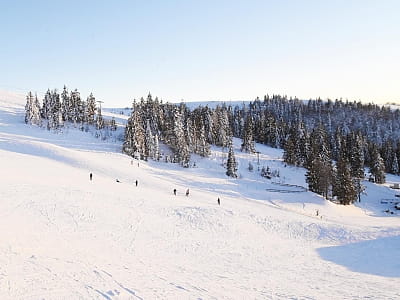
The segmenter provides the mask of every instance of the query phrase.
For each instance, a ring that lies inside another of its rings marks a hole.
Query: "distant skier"
[[[187,189],[186,192],[186,196],[189,196],[189,189]]]
[[[138,180],[136,180],[135,182],[136,188],[138,185]]]
[[[176,194],[177,190],[175,189],[174,188],[173,192],[176,197]]]
[[[218,196],[217,202],[219,206],[220,204],[220,198]]]
[[[89,178],[90,176],[90,181],[92,181],[92,176],[93,176],[91,172],[90,174]]]
[[[120,183],[119,179],[116,179],[116,182],[119,183]]]

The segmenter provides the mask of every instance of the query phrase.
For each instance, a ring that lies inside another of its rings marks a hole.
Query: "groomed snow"
[[[185,169],[173,164],[136,161],[120,153],[121,145],[113,141],[103,141],[73,128],[56,133],[24,124],[23,99],[0,97],[0,299],[366,299],[400,299],[400,216],[390,204],[380,204],[381,199],[395,199],[396,190],[366,182],[367,193],[356,206],[338,206],[304,190],[304,170],[283,165],[281,151],[258,145],[260,165],[256,156],[238,152],[240,141],[235,140],[240,179],[228,179],[221,164],[227,153],[215,147],[209,160],[191,156],[197,167]],[[273,170],[279,170],[280,177],[270,180],[260,177],[257,167],[268,166]],[[400,182],[400,177],[389,176],[389,182]],[[253,173],[247,170],[249,160],[254,165]],[[108,110],[109,114],[118,117],[119,111]],[[184,193],[189,187],[191,194],[187,198]],[[118,121],[127,120],[122,113]],[[93,181],[89,180],[89,172],[93,172]],[[221,206],[216,205],[220,196]],[[175,187],[178,195],[172,195]],[[395,213],[386,213],[387,208]]]

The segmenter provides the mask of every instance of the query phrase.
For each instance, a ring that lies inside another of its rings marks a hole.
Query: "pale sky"
[[[87,0],[11,1],[0,1],[0,89],[25,93],[30,90],[41,94],[49,88],[62,88],[65,83],[69,89],[77,88],[85,98],[91,91],[97,99],[105,101],[105,106],[130,106],[133,99],[145,96],[150,92],[166,101],[252,100],[257,96],[276,93],[306,99],[319,97],[380,102],[400,102],[400,0],[294,1],[218,0],[154,1],[91,1]]]

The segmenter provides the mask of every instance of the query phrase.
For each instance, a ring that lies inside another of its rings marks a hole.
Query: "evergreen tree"
[[[61,105],[60,99],[60,95],[57,92],[57,90],[53,90],[50,94],[50,101],[48,111],[48,123],[50,128],[55,130],[59,128],[62,124]]]
[[[40,104],[36,94],[35,93],[35,98],[34,102],[32,106],[31,113],[31,124],[36,124],[34,125],[42,126],[42,120],[40,114]]]
[[[327,141],[327,136],[326,131],[322,125],[320,125],[314,129],[310,137],[310,152],[308,155],[308,160],[307,165],[308,171],[306,174],[306,181],[309,185],[310,190],[328,198],[333,182],[333,173],[332,160],[331,162],[329,147]]]
[[[284,148],[283,159],[285,162],[291,165],[297,165],[298,161],[297,162],[297,157],[295,151],[295,146],[293,141],[291,137],[289,137],[285,144]]]
[[[150,120],[148,118],[146,128],[145,148],[145,156],[157,160],[159,159],[159,149],[158,138],[157,134],[153,135],[150,124]]]
[[[98,112],[96,118],[96,128],[99,130],[103,129],[105,126],[105,124],[104,120],[102,116],[101,109],[98,109]]]
[[[42,106],[41,113],[42,118],[48,120],[50,116],[51,110],[51,94],[50,89],[48,89],[43,100]]]
[[[241,147],[241,151],[244,151],[249,153],[253,153],[255,152],[254,139],[254,133],[253,120],[251,114],[252,110],[250,112],[246,119],[244,126],[243,138],[242,139],[243,141]]]
[[[36,95],[35,99],[30,91],[27,96],[27,102],[25,106],[25,113],[26,111],[25,118],[25,123],[32,125],[34,125],[41,126],[40,105]]]
[[[136,154],[134,155],[138,155],[140,159],[145,159],[145,132],[142,117],[143,114],[142,105],[134,103],[134,107],[132,112],[133,116],[132,120],[133,142],[133,150]]]
[[[308,170],[306,174],[306,181],[308,184],[310,190],[327,198],[329,196],[329,192],[332,186],[333,180],[333,171],[332,166],[330,161],[325,161],[320,158],[321,157],[317,157],[310,162]]]
[[[386,178],[385,175],[385,165],[383,160],[377,148],[378,147],[375,147],[372,154],[372,160],[370,170],[371,174],[374,176],[375,182],[381,184],[385,183]]]
[[[30,124],[32,123],[31,120],[33,102],[34,102],[32,93],[30,92],[29,92],[26,98],[25,113],[25,122],[26,124]]]
[[[361,136],[358,133],[353,140],[355,141],[350,143],[352,145],[349,150],[348,148],[349,155],[349,159],[351,166],[351,175],[356,178],[364,178],[364,163],[365,159],[364,156],[364,143]]]
[[[72,121],[72,118],[71,114],[72,110],[71,105],[69,94],[69,93],[65,85],[64,86],[63,91],[61,95],[61,110],[62,118],[64,122],[68,121]]]
[[[97,110],[95,97],[94,97],[92,93],[91,93],[87,99],[87,115],[86,117],[88,124],[93,125],[95,120],[96,110]]]
[[[122,151],[128,155],[134,157],[135,150],[134,147],[134,143],[133,122],[132,115],[128,120],[125,129],[124,141],[123,144]]]
[[[230,177],[237,178],[237,165],[233,149],[232,142],[230,142],[228,148],[229,146],[228,151],[227,168],[226,175]]]
[[[337,198],[341,204],[347,205],[351,204],[356,201],[357,197],[357,188],[353,179],[351,175],[351,170],[350,165],[345,157],[341,157],[337,163],[337,169],[333,189],[333,193]]]
[[[175,157],[175,161],[180,163],[182,166],[187,167],[189,166],[190,156],[189,147],[186,140],[185,136],[183,123],[181,111],[176,107],[173,111],[173,133],[170,141],[170,145],[174,152]]]
[[[84,122],[85,118],[85,113],[84,115],[85,109],[85,105],[82,101],[79,93],[76,88],[74,92],[73,90],[70,95],[70,106],[71,120],[74,124],[75,126]],[[97,118],[102,121],[102,118]],[[97,127],[99,124],[98,122]]]

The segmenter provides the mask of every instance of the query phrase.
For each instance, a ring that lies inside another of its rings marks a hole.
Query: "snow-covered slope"
[[[235,151],[239,162],[240,179],[228,179],[221,164],[227,154],[215,147],[209,160],[194,156],[191,161],[197,166],[186,170],[174,164],[134,161],[120,153],[120,144],[96,139],[91,135],[72,128],[58,134],[24,124],[23,102],[0,99],[0,299],[334,299],[400,299],[400,225],[398,215],[382,212],[392,207],[381,205],[380,200],[394,198],[395,192],[388,187],[367,183],[367,193],[356,206],[337,206],[305,190],[304,170],[286,166],[281,162],[282,151],[258,145],[259,157]],[[280,176],[270,180],[260,177],[256,169],[263,166],[280,172]],[[109,110],[108,115],[127,119],[121,112]],[[254,165],[254,172],[248,170],[249,160]],[[391,182],[400,181],[398,177],[390,177]],[[89,172],[93,173],[93,181],[89,180]],[[185,197],[186,188],[191,194]],[[219,196],[222,205],[216,204]]]

